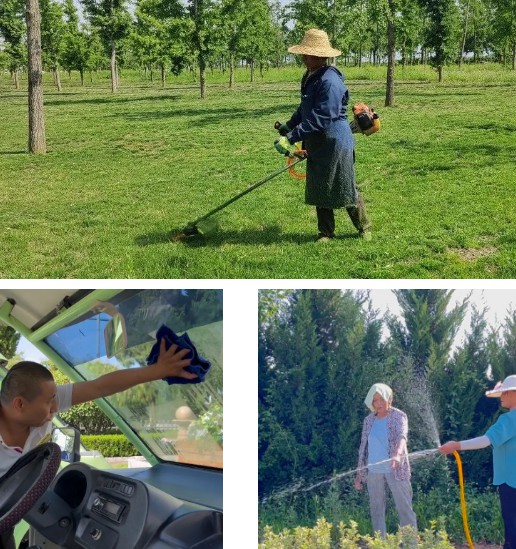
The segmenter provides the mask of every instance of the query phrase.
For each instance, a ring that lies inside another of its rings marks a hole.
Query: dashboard
[[[222,511],[206,507],[190,501],[183,500],[164,492],[151,484],[130,476],[125,476],[95,469],[81,463],[75,463],[68,466],[59,473],[45,493],[24,519],[43,536],[56,545],[69,549],[223,549]]]

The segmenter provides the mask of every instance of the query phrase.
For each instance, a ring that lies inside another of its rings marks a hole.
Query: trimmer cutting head
[[[182,234],[186,237],[197,236],[202,234],[197,225],[189,224],[183,229]]]
[[[179,241],[188,238],[199,236],[202,234],[199,230],[197,226],[192,224],[189,224],[183,228],[181,232],[174,237],[173,238],[174,241]]]
[[[181,233],[176,236],[174,240],[180,240],[193,237],[209,234],[217,231],[219,226],[218,221],[214,218],[206,218],[196,222],[192,222],[188,223]]]

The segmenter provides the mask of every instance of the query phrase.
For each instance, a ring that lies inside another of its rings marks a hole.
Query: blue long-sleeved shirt
[[[291,144],[299,141],[303,141],[306,135],[315,132],[324,132],[333,121],[340,120],[346,120],[346,109],[349,99],[349,92],[343,81],[342,73],[336,68],[332,66],[324,66],[311,74],[305,73],[301,85],[301,102],[299,107],[287,123],[292,130],[286,137]]]

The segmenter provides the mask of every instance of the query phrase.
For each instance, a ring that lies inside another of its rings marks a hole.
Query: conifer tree
[[[405,324],[404,326],[398,319],[389,318],[388,325],[393,337],[397,339],[403,351],[413,357],[414,363],[414,374],[420,378],[426,378],[431,370],[442,367],[446,363],[456,334],[464,317],[468,303],[467,299],[449,311],[447,310],[454,290],[442,290],[438,289],[424,290],[412,289],[410,290],[395,290],[394,292],[402,309],[402,314]]]

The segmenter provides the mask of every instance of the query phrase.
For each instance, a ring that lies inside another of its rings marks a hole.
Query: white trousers
[[[370,505],[370,511],[373,530],[375,532],[379,531],[384,538],[386,534],[386,524],[385,520],[386,510],[386,495],[385,484],[387,483],[392,494],[399,518],[400,526],[411,526],[417,530],[417,519],[412,507],[412,500],[413,494],[411,484],[409,480],[396,480],[393,473],[374,473],[368,472],[367,483]]]

